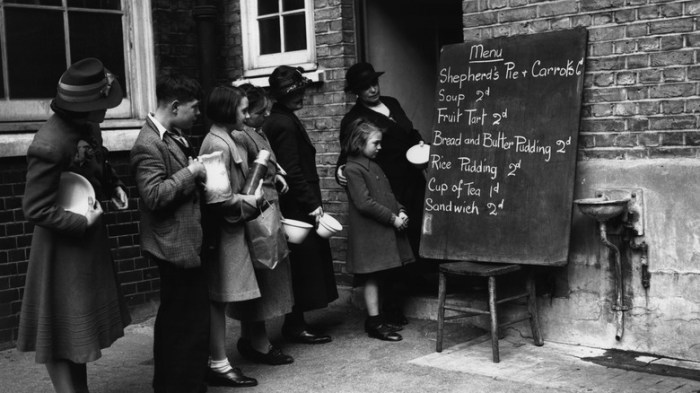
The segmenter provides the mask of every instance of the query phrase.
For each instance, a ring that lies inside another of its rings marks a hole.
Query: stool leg
[[[438,323],[436,345],[436,352],[442,352],[442,346],[444,330],[445,303],[446,293],[446,277],[444,273],[440,272],[439,275],[439,288]]]
[[[499,350],[498,337],[498,321],[497,317],[496,294],[496,280],[494,276],[490,276],[488,279],[489,301],[489,308],[491,320],[491,327],[492,349],[493,362],[496,363],[500,362]]]
[[[536,289],[533,274],[530,272],[527,277],[526,285],[528,293],[528,309],[530,316],[530,322],[533,338],[536,346],[541,346],[544,344],[543,339],[540,328],[539,321],[539,316],[537,304],[536,293]]]

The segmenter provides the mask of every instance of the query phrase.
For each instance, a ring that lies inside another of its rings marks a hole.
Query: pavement
[[[279,366],[258,365],[241,358],[235,344],[240,330],[237,321],[229,320],[227,345],[230,361],[246,374],[258,379],[259,386],[251,388],[209,388],[210,393],[235,392],[328,392],[332,393],[359,392],[505,392],[545,392],[564,393],[587,392],[651,392],[700,393],[700,363],[556,343],[545,340],[544,346],[538,347],[533,344],[526,325],[510,327],[499,342],[501,363],[491,362],[491,341],[485,331],[469,325],[447,324],[443,352],[435,353],[436,321],[412,319],[402,332],[403,341],[394,343],[369,338],[363,331],[364,313],[345,299],[332,304],[329,308],[307,314],[307,319],[313,326],[332,335],[333,341],[327,344],[309,345],[287,343],[280,336],[281,318],[267,324],[272,340],[295,358],[294,364]],[[153,325],[155,319],[147,314],[141,321],[128,327],[125,336],[104,351],[102,358],[88,365],[89,386],[92,393],[124,392],[135,393],[151,392]],[[0,393],[53,393],[45,368],[33,362],[33,353],[21,353],[11,349],[0,352]]]

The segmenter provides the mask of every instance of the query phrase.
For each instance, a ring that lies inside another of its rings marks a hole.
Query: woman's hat
[[[361,62],[355,64],[349,68],[346,74],[346,85],[345,90],[346,92],[353,91],[357,91],[368,86],[373,80],[377,79],[381,75],[385,72],[376,72],[370,63]]]
[[[104,67],[101,61],[95,58],[86,58],[71,65],[63,74],[58,83],[56,96],[54,100],[54,105],[61,109],[74,112],[90,112],[96,110],[113,108],[119,105],[123,97],[122,89],[115,76]]]
[[[303,76],[301,67],[292,67],[283,65],[277,67],[270,76],[268,80],[270,88],[270,93],[273,98],[278,99],[308,87],[312,82],[311,80]]]

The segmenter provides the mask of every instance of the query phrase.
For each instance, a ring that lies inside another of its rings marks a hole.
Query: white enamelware
[[[73,172],[63,172],[61,174],[57,197],[56,204],[62,207],[66,210],[82,215],[86,215],[89,207],[89,199],[96,200],[94,189],[89,181],[83,176]]]
[[[289,243],[298,244],[302,243],[313,227],[311,224],[302,221],[290,219],[280,219],[287,237],[287,240]]]
[[[328,238],[334,234],[342,231],[342,225],[335,218],[325,212],[320,218],[318,226],[316,230],[319,235],[324,238]]]
[[[422,167],[427,167],[428,161],[429,160],[430,146],[426,144],[417,144],[408,149],[406,153],[406,157],[409,162],[417,166]]]

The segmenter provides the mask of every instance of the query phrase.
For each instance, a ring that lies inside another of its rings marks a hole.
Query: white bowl
[[[415,165],[423,168],[427,167],[428,161],[429,160],[430,146],[426,144],[417,144],[408,149],[406,153],[406,157],[409,162]]]
[[[313,227],[313,225],[302,221],[290,219],[281,219],[281,223],[282,223],[289,243],[298,244],[302,243]]]
[[[83,176],[73,172],[62,172],[61,174],[59,186],[57,194],[56,204],[62,207],[66,210],[82,215],[86,215],[89,207],[89,200],[91,197],[94,203],[95,199],[95,192],[90,182]]]
[[[328,238],[334,234],[342,231],[342,225],[334,218],[328,214],[324,213],[320,218],[318,227],[315,231],[323,238]]]

